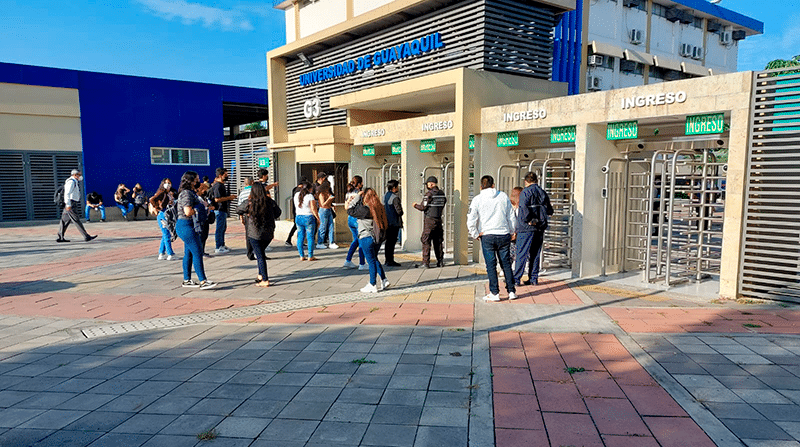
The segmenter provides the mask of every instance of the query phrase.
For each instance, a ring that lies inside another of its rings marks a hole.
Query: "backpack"
[[[53,200],[54,200],[54,204],[59,205],[64,205],[64,186],[62,183],[55,192]]]
[[[176,230],[176,226],[178,218],[177,200],[175,200],[164,209],[164,220],[161,222],[163,227],[167,229],[170,233],[171,241],[175,241],[178,237]]]

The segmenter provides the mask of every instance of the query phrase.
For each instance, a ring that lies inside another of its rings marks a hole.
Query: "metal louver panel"
[[[779,69],[755,73],[751,110],[753,117],[748,157],[749,164],[746,195],[744,239],[742,245],[740,291],[742,295],[754,298],[782,300],[800,302],[800,197],[797,184],[800,179],[800,73],[796,70]]]
[[[4,221],[19,221],[28,219],[25,180],[24,153],[20,152],[10,152],[2,151],[0,154],[0,166],[4,167],[0,171],[0,218]],[[50,200],[52,203],[52,195]]]
[[[269,137],[260,137],[256,138],[230,141],[223,142],[223,163],[229,170],[229,181],[227,186],[229,190],[230,194],[239,194],[245,177],[250,176],[256,179],[257,173],[259,169],[258,164],[259,157],[271,157],[271,163],[269,169],[269,177],[273,182],[275,178],[275,168],[276,158],[271,156],[271,152],[268,147],[269,141]],[[230,208],[231,213],[235,213],[236,209],[237,201],[233,201]],[[277,197],[276,192],[273,192],[273,196]]]
[[[0,151],[0,162],[4,168],[0,175],[0,220],[7,221],[42,219],[57,219],[60,215],[60,210],[53,200],[54,194],[70,175],[72,169],[82,169],[82,154],[77,152],[13,151]],[[81,206],[83,204],[85,193],[81,182]],[[82,216],[82,208],[77,212]]]

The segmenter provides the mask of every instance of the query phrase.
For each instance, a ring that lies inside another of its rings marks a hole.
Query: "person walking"
[[[147,217],[147,205],[148,199],[145,191],[138,182],[131,191],[132,202],[133,208],[133,220],[136,220],[140,209],[143,210],[143,214],[146,221]]]
[[[158,260],[173,260],[174,253],[172,246],[172,239],[170,231],[166,226],[166,219],[164,211],[177,199],[177,195],[174,189],[172,189],[172,183],[169,178],[164,178],[161,183],[155,195],[148,200],[156,215],[156,219],[159,227],[162,233],[161,243],[159,249]]]
[[[549,196],[538,184],[538,176],[530,171],[524,178],[525,189],[520,193],[516,226],[516,263],[514,273],[514,279],[515,285],[538,285],[538,277],[540,266],[540,258],[544,237],[544,233],[548,225],[548,216],[553,215],[554,211],[551,205]],[[525,269],[526,261],[528,265],[528,280],[521,284],[521,279]]]
[[[516,291],[511,263],[510,246],[515,227],[513,208],[511,202],[505,192],[496,190],[493,177],[486,175],[481,178],[480,193],[474,197],[470,204],[467,219],[467,227],[472,238],[480,241],[489,280],[489,293],[483,299],[487,301],[500,301],[498,276],[496,268],[498,260],[504,273],[504,279],[509,300],[516,300]]]
[[[273,212],[276,203],[267,195],[267,191],[257,183],[251,190],[248,198],[237,210],[244,218],[248,240],[256,257],[258,266],[258,275],[255,284],[260,287],[270,287],[264,250],[274,237],[275,225],[275,218]]]
[[[386,232],[385,251],[385,265],[391,267],[401,267],[399,263],[395,262],[394,255],[399,233],[403,225],[402,217],[404,213],[399,196],[399,181],[390,179],[387,183],[387,191],[384,197],[384,206],[387,217],[388,227]]]
[[[326,180],[319,185],[317,196],[320,206],[319,211],[320,223],[317,249],[322,249],[326,248],[335,249],[340,248],[334,242],[334,231],[333,202],[335,198],[332,192],[330,183]],[[326,239],[330,244],[325,246]]]
[[[253,253],[253,249],[250,244],[245,217],[238,211],[245,203],[249,197],[254,183],[252,176],[246,176],[243,181],[242,188],[238,197],[237,208],[237,212],[240,216],[241,222],[245,228],[246,256],[249,260],[257,260]]]
[[[278,186],[280,182],[269,183],[269,173],[268,169],[260,168],[257,173],[257,181],[253,184],[259,184],[263,186],[266,192],[267,197],[269,197],[272,205],[274,205],[273,211],[273,215],[275,222],[279,219],[282,211],[275,200],[272,197],[270,190]],[[264,249],[265,252],[273,251],[273,247],[269,246],[269,241]],[[264,257],[268,260],[270,258]]]
[[[215,235],[215,254],[224,254],[231,251],[225,244],[225,234],[227,227],[227,218],[229,214],[230,206],[230,201],[235,200],[238,196],[229,194],[226,184],[229,178],[228,170],[222,167],[216,169],[216,177],[210,193],[214,203],[215,211],[214,210],[216,224]]]
[[[199,222],[201,231],[200,234],[200,241],[203,254],[204,257],[210,257],[210,254],[207,253],[205,249],[207,240],[209,235],[210,224],[214,221],[213,207],[208,198],[208,192],[210,188],[210,183],[202,182],[196,191],[199,199],[204,208],[205,214],[205,219]]]
[[[367,270],[368,268],[365,262],[365,258],[362,250],[360,249],[358,239],[358,228],[357,219],[348,214],[348,227],[351,231],[352,239],[343,267],[347,269],[352,269]],[[348,186],[345,203],[345,208],[349,210],[350,207],[355,204],[354,200],[360,193],[363,187],[363,177],[356,175],[352,179]],[[359,266],[353,264],[352,259],[356,251],[358,251],[359,259]]]
[[[184,243],[183,272],[183,278],[182,287],[209,289],[215,287],[217,284],[207,279],[205,272],[199,233],[196,231],[192,216],[197,213],[196,207],[201,204],[195,191],[200,183],[197,173],[188,170],[182,177],[177,202],[177,219],[175,231]],[[191,279],[192,265],[200,282],[196,282]]]
[[[85,212],[85,217],[87,222],[90,222],[90,211],[93,209],[99,211],[102,223],[106,221],[106,214],[102,199],[102,195],[98,194],[98,193],[94,191],[87,196]]]
[[[438,188],[438,179],[431,175],[426,181],[427,191],[423,199],[421,204],[414,203],[413,206],[418,210],[424,212],[424,222],[423,231],[421,236],[422,248],[422,263],[414,266],[417,268],[430,268],[430,258],[431,244],[433,247],[437,262],[436,267],[442,267],[444,263],[443,243],[444,239],[444,234],[442,218],[447,200],[443,191]]]
[[[64,191],[63,199],[64,207],[61,218],[56,242],[60,243],[71,242],[65,238],[65,232],[70,223],[74,223],[87,242],[96,238],[96,235],[92,236],[88,234],[81,222],[75,209],[80,205],[80,188],[79,183],[83,178],[79,170],[73,169],[69,178],[67,178],[63,187]]]
[[[314,255],[316,229],[320,221],[317,209],[318,205],[314,197],[312,184],[305,182],[300,190],[294,195],[293,200],[296,210],[295,222],[298,228],[297,247],[302,261],[315,261],[318,259]],[[306,257],[304,246],[306,242],[308,246],[308,258]]]
[[[119,184],[114,196],[116,204],[122,213],[123,218],[127,221],[128,219],[128,214],[134,209],[133,204],[131,204],[128,195],[130,193],[130,189],[126,187],[124,183]]]
[[[348,208],[348,215],[357,219],[359,245],[365,256],[369,271],[369,282],[360,291],[366,293],[378,293],[377,276],[381,278],[380,286],[382,290],[388,288],[390,284],[378,259],[378,251],[381,243],[385,238],[385,233],[388,226],[385,210],[375,190],[371,188],[367,188],[355,198],[352,206]]]

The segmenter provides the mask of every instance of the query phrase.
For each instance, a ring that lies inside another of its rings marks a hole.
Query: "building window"
[[[620,60],[620,72],[626,74],[642,75],[644,71],[644,64],[629,60]]]
[[[167,148],[151,147],[151,164],[158,165],[187,165],[210,166],[209,149],[194,149],[172,148]]]

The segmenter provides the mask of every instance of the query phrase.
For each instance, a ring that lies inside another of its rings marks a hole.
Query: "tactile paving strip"
[[[160,318],[131,322],[118,323],[82,329],[81,331],[86,338],[93,338],[156,329],[165,329],[224,320],[236,319],[295,310],[359,301],[369,301],[378,298],[382,299],[391,296],[402,295],[447,287],[457,287],[475,284],[483,280],[479,278],[464,280],[444,280],[431,285],[406,287],[395,289],[390,289],[386,293],[372,294],[358,292],[277,302],[239,308]]]

